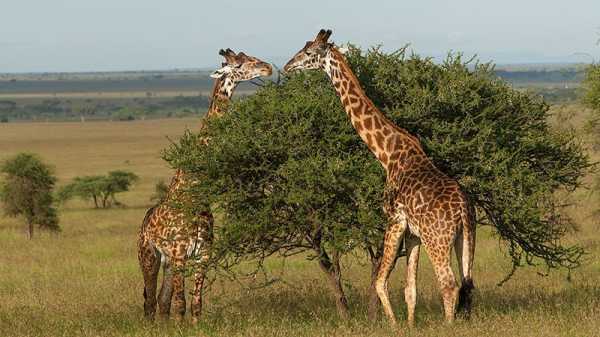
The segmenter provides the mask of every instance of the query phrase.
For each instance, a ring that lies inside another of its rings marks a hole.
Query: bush
[[[9,216],[23,216],[27,222],[29,239],[33,238],[34,225],[38,225],[39,227],[56,231],[60,230],[56,210],[52,205],[53,203],[52,191],[56,181],[51,168],[42,162],[40,158],[35,155],[26,153],[22,153],[6,160],[0,168],[0,172],[4,174],[4,178],[0,183],[0,200],[2,202],[5,213]]]
[[[161,180],[156,183],[155,188],[155,193],[150,197],[150,201],[152,201],[158,203],[166,199],[169,189],[169,185],[163,180]]]
[[[115,205],[122,206],[122,203],[117,202],[115,194],[128,191],[131,185],[139,179],[138,176],[131,172],[117,170],[109,172],[108,175],[103,175],[76,177],[73,182],[61,188],[58,194],[58,198],[62,203],[75,197],[78,197],[84,200],[92,200],[94,204],[95,208],[109,208]]]
[[[196,176],[200,183],[190,191],[200,200],[207,200],[224,214],[224,226],[217,229],[216,251],[230,259],[255,258],[261,259],[276,252],[287,254],[309,249],[319,261],[328,261],[361,248],[367,251],[374,266],[380,256],[382,235],[386,222],[381,210],[384,181],[384,172],[353,129],[328,79],[321,73],[299,73],[290,77],[280,86],[270,84],[260,89],[255,95],[234,103],[227,114],[219,119],[211,119],[199,135],[188,133],[164,155],[173,166]],[[560,240],[573,224],[559,213],[561,201],[555,198],[555,191],[576,189],[589,166],[588,159],[572,132],[551,130],[547,122],[548,106],[540,99],[515,90],[494,76],[492,65],[466,62],[458,55],[450,55],[441,65],[413,54],[408,57],[403,50],[387,54],[376,48],[364,53],[352,47],[347,58],[369,97],[397,124],[419,136],[426,151],[440,169],[459,180],[476,207],[478,224],[492,226],[505,246],[514,266],[543,264],[548,268],[577,267],[583,252],[580,247],[562,245]],[[210,137],[208,146],[197,146],[201,137]]]

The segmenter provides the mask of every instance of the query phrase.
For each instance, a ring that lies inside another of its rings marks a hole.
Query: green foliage
[[[115,205],[120,206],[122,204],[116,200],[115,194],[128,191],[132,184],[140,178],[132,172],[118,170],[109,172],[108,175],[101,175],[77,177],[69,184],[62,187],[58,193],[58,200],[65,202],[72,198],[77,197],[87,201],[93,201],[95,208],[109,208]]]
[[[583,87],[585,92],[584,101],[588,106],[599,112],[600,112],[600,64],[594,64],[589,66],[587,70],[586,77],[583,83]]]
[[[582,86],[584,93],[583,100],[585,104],[593,110],[593,112],[588,120],[587,129],[588,133],[592,136],[592,144],[596,150],[600,147],[600,141],[598,135],[600,132],[600,64],[593,64],[588,67],[585,79]]]
[[[0,198],[6,215],[11,216],[23,216],[29,226],[29,230],[30,238],[33,234],[33,225],[52,230],[59,230],[57,213],[55,209],[52,205],[53,201],[52,193],[56,180],[50,167],[43,163],[40,158],[33,154],[22,153],[6,160],[0,168],[0,173],[4,174],[4,179],[0,183]]]
[[[132,121],[136,119],[137,111],[128,107],[124,107],[112,113],[112,118],[117,120],[120,121]]]
[[[261,258],[275,251],[291,251],[313,247],[314,243],[341,254],[362,246],[371,253],[379,249],[386,222],[381,212],[384,172],[353,129],[328,80],[322,73],[300,73],[292,76],[280,86],[270,84],[260,89],[255,95],[235,103],[223,118],[209,121],[201,135],[188,134],[165,155],[172,165],[197,176],[200,182],[193,190],[197,197],[221,208],[227,225],[220,228],[217,243],[230,253]],[[445,62],[437,64],[416,55],[406,56],[404,50],[387,54],[376,48],[364,53],[352,47],[347,58],[369,97],[396,123],[419,136],[425,149],[441,170],[458,179],[477,207],[478,223],[493,226],[515,265],[544,263],[548,268],[578,266],[583,249],[561,245],[560,239],[572,225],[559,211],[561,202],[554,197],[556,190],[575,190],[590,163],[572,132],[552,130],[547,123],[548,106],[539,99],[513,89],[494,75],[492,65],[476,64],[472,67],[458,55],[449,55]],[[209,146],[198,146],[198,137],[210,137]]]
[[[165,200],[169,190],[169,185],[163,180],[161,180],[156,183],[155,188],[155,192],[150,198],[150,200],[157,203],[163,201],[161,200]]]

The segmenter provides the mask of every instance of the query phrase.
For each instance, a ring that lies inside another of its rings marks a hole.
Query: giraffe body
[[[177,319],[182,320],[186,310],[184,287],[184,268],[189,260],[194,260],[194,288],[190,307],[193,321],[197,322],[202,310],[202,291],[209,260],[213,235],[213,217],[210,211],[201,211],[188,217],[174,203],[198,202],[189,199],[185,192],[194,182],[181,170],[177,170],[170,183],[166,197],[147,211],[141,226],[138,241],[138,258],[144,278],[144,310],[146,318],[153,319],[156,311],[157,302],[161,316],[169,316],[172,302]],[[261,76],[269,76],[273,70],[270,65],[256,58],[240,53],[236,55],[232,50],[219,51],[226,61],[221,68],[210,75],[215,78],[210,105],[206,118],[218,117],[223,113],[225,105],[229,102],[237,83]],[[163,269],[163,281],[158,297],[156,291],[158,275],[161,265]]]
[[[384,239],[384,251],[376,274],[375,287],[385,313],[391,323],[395,325],[395,319],[388,296],[388,278],[395,264],[402,241],[406,241],[407,257],[407,281],[405,291],[405,298],[408,308],[408,323],[413,326],[416,301],[416,283],[420,246],[423,245],[432,262],[443,298],[446,321],[453,321],[457,303],[469,313],[470,307],[470,292],[473,287],[472,271],[475,243],[475,230],[472,210],[457,181],[439,171],[425,153],[418,139],[389,120],[366,95],[341,52],[331,43],[326,42],[332,31],[321,30],[314,41],[309,41],[285,66],[284,71],[304,69],[322,69],[327,73],[356,131],[385,169],[387,178],[384,195],[384,210],[389,220]],[[459,290],[450,264],[452,247],[456,249],[462,285]]]

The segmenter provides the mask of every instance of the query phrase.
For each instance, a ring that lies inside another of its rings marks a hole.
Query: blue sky
[[[277,64],[283,63],[322,27],[334,30],[332,38],[337,44],[349,41],[364,47],[382,43],[388,51],[410,43],[414,51],[422,55],[442,57],[450,50],[479,55],[481,60],[501,63],[560,62],[590,62],[590,56],[573,54],[588,54],[600,59],[600,46],[596,46],[600,25],[600,0],[511,0],[495,1],[479,0],[347,1],[305,0],[292,2],[281,0],[208,1],[196,0],[1,0],[2,16],[0,23],[0,72],[63,71],[94,71],[215,67],[219,62],[218,49],[227,47],[254,55]]]

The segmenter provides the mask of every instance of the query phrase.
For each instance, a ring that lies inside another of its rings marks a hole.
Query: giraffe
[[[144,312],[147,319],[153,319],[155,315],[157,300],[161,316],[169,316],[172,299],[177,320],[182,320],[186,310],[183,269],[188,259],[193,259],[198,262],[194,271],[194,287],[190,308],[193,322],[197,324],[202,308],[202,290],[213,237],[213,217],[210,211],[201,211],[189,218],[173,204],[177,202],[192,202],[183,193],[192,182],[182,170],[177,170],[169,185],[166,197],[147,211],[141,226],[138,242],[138,258],[144,278]],[[222,50],[218,53],[226,59],[221,68],[210,74],[214,81],[210,106],[205,118],[219,117],[223,114],[237,84],[261,76],[269,76],[272,72],[271,65],[241,52],[237,54],[230,49]],[[162,263],[163,269],[163,282],[157,299],[156,292],[158,273]]]
[[[388,278],[394,266],[402,240],[405,242],[407,258],[407,278],[405,292],[409,326],[414,326],[414,315],[416,303],[416,280],[420,247],[422,243],[432,262],[442,296],[446,321],[453,322],[457,306],[468,315],[471,305],[471,291],[473,287],[472,272],[475,244],[474,212],[457,181],[449,177],[435,167],[424,151],[418,138],[396,125],[383,114],[366,95],[342,52],[332,43],[327,42],[332,30],[322,29],[313,41],[309,41],[284,67],[285,72],[307,69],[321,69],[328,75],[354,128],[386,171],[386,182],[383,207],[389,221],[385,232],[383,254],[375,276],[375,288],[386,315],[392,325],[397,326],[388,295]],[[451,266],[452,245],[456,251],[462,287],[458,288]]]

